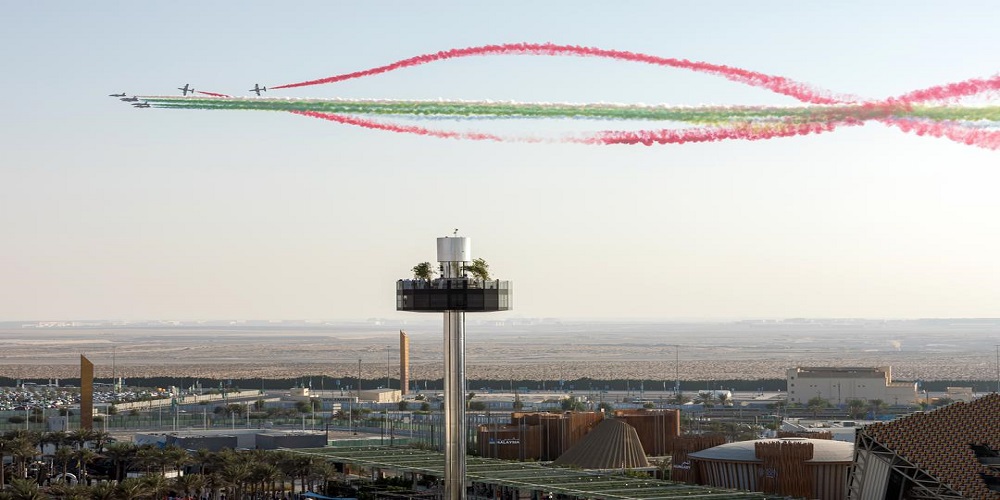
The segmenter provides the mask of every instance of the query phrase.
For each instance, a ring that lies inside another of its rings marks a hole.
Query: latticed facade
[[[800,438],[784,438],[731,443],[688,454],[691,478],[696,484],[783,495],[791,497],[827,500],[841,500],[845,498],[847,481],[854,447],[849,443],[837,441]]]
[[[910,499],[1000,499],[1000,395],[992,394],[967,403],[955,403],[931,412],[915,414],[886,423],[877,423],[864,427],[857,435],[855,466],[849,482],[849,498],[853,500]]]

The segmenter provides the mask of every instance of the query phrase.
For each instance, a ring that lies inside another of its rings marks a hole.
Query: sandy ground
[[[732,323],[608,323],[468,324],[467,365],[469,379],[527,379],[570,380],[585,377],[600,379],[673,379],[678,372],[682,380],[784,378],[785,369],[796,366],[892,366],[894,377],[903,380],[977,379],[990,380],[997,378],[995,348],[1000,341],[994,326],[919,322],[780,323],[776,324]],[[398,326],[359,323],[350,324],[235,326],[142,326],[35,328],[17,327],[0,328],[0,376],[28,378],[78,377],[78,356],[83,353],[96,364],[97,377],[110,377],[113,362],[118,373],[127,377],[168,376],[219,378],[279,378],[326,374],[333,377],[356,377],[360,358],[363,378],[385,377],[387,365],[392,377],[398,377]],[[438,322],[404,325],[411,337],[411,379],[441,378],[442,339]]]

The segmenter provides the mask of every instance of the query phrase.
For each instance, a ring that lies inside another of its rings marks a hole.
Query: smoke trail
[[[758,125],[746,124],[729,127],[707,128],[668,129],[656,131],[612,131],[602,132],[584,142],[590,144],[640,144],[649,146],[655,144],[677,144],[720,141],[725,140],[763,140],[781,137],[798,136],[832,131],[839,126],[863,124],[859,120],[846,120],[841,122],[819,123],[791,123],[772,125]]]
[[[852,101],[842,97],[834,97],[828,92],[788,78],[728,66],[682,59],[668,58],[633,52],[567,45],[518,43],[453,49],[430,54],[421,55],[365,70],[312,80],[275,86],[271,89],[293,88],[332,83],[384,73],[404,68],[450,59],[478,56],[497,55],[573,56],[606,58],[682,69],[719,76],[750,86],[764,88],[776,93],[790,96],[800,101],[815,104],[834,104]]]
[[[944,138],[964,144],[992,150],[1000,150],[1000,131],[992,131],[966,126],[960,123],[947,121],[942,122],[921,120],[897,119],[887,119],[883,121],[900,129],[905,132],[915,133],[919,136],[929,135],[933,137]]]
[[[863,101],[852,97],[838,96],[791,79],[729,66],[622,51],[567,45],[521,43],[460,48],[416,56],[379,67],[319,79],[271,87],[275,89],[311,86],[359,78],[449,59],[494,55],[570,56],[606,58],[681,69],[712,75],[795,98],[806,105],[797,107],[735,106],[678,107],[613,104],[526,103],[482,101],[430,101],[279,99],[232,98],[225,94],[201,91],[196,93],[211,97],[144,97],[154,107],[174,109],[257,110],[283,111],[366,128],[452,139],[535,142],[550,140],[591,144],[672,144],[729,140],[757,140],[829,132],[841,126],[856,126],[871,120],[879,121],[909,133],[945,138],[961,143],[989,149],[1000,149],[1000,106],[931,106],[926,103],[955,101],[969,96],[994,97],[1000,92],[1000,76],[973,79],[921,89],[887,99]],[[448,119],[594,119],[663,121],[689,124],[689,128],[633,131],[605,131],[581,136],[546,139],[502,136],[488,133],[446,131],[372,120],[370,116]]]
[[[960,82],[937,86],[915,91],[899,96],[896,99],[902,102],[912,103],[932,101],[948,100],[975,95],[988,92],[1000,90],[1000,75],[985,79],[972,79]]]
[[[382,130],[400,133],[414,134],[423,136],[453,139],[463,139],[481,141],[512,142],[542,142],[542,139],[524,138],[506,138],[497,135],[477,132],[464,132],[438,131],[416,126],[408,126],[382,123],[372,120],[327,113],[308,111],[289,111],[292,113],[332,121],[339,123],[353,125],[369,129]]]

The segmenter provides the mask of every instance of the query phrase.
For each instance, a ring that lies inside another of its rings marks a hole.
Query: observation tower
[[[396,300],[397,311],[443,313],[444,351],[444,424],[445,428],[444,451],[445,456],[444,479],[444,500],[462,500],[466,499],[465,478],[466,474],[465,361],[465,312],[483,312],[510,310],[512,291],[510,282],[469,277],[469,267],[472,263],[471,238],[453,236],[437,238],[438,278],[397,280]]]

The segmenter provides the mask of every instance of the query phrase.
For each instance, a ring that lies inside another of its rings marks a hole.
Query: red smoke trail
[[[916,103],[930,101],[954,99],[965,97],[991,91],[996,91],[1000,90],[1000,75],[985,79],[972,79],[960,82],[936,86],[911,92],[898,97],[896,99],[905,103]]]
[[[439,131],[416,126],[407,126],[382,123],[377,121],[329,113],[306,111],[290,111],[291,113],[306,116],[323,119],[339,123],[359,126],[365,128],[433,137],[455,139],[467,139],[471,140],[504,142],[516,140],[522,142],[538,142],[542,140],[529,138],[517,139],[511,139],[487,133]]]
[[[219,93],[204,91],[197,91],[193,91],[199,94],[215,97],[231,97],[231,95]]]
[[[966,127],[954,122],[944,122],[898,119],[884,119],[883,122],[893,125],[905,132],[911,132],[921,136],[927,135],[940,138],[946,138],[956,142],[993,150],[1000,150],[1000,131],[990,131],[974,128]]]
[[[615,50],[565,45],[520,43],[516,44],[490,45],[475,47],[455,49],[417,56],[375,68],[314,80],[275,86],[271,89],[291,88],[331,83],[384,73],[400,69],[448,59],[490,55],[523,55],[595,57],[615,59],[683,69],[720,76],[739,83],[767,89],[777,93],[790,96],[800,101],[815,104],[838,104],[846,101],[831,96],[826,92],[787,78],[722,65]]]
[[[862,120],[848,120],[837,122],[821,122],[786,124],[767,126],[745,124],[730,127],[673,129],[634,131],[612,131],[600,132],[594,137],[580,141],[589,144],[641,144],[649,146],[655,144],[677,144],[701,142],[711,142],[736,139],[745,140],[762,140],[780,137],[788,137],[829,132],[840,126],[861,125]]]

